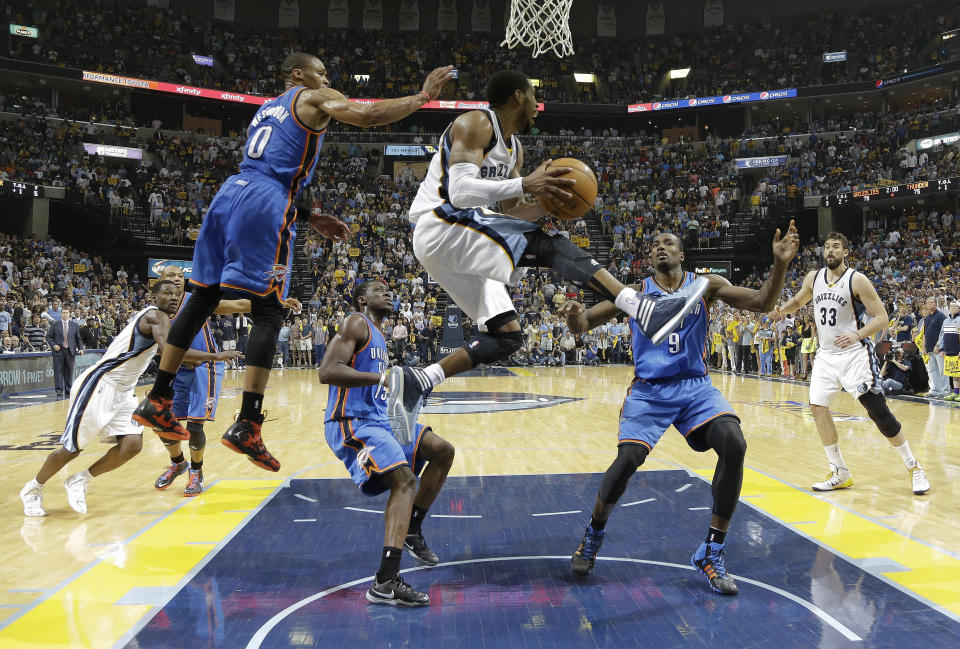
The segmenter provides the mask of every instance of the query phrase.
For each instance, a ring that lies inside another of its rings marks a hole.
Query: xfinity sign
[[[825,53],[823,55],[823,62],[827,63],[832,62],[842,62],[847,60],[847,50],[842,51]]]

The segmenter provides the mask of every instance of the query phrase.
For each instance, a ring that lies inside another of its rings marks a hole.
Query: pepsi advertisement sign
[[[669,100],[647,103],[632,104],[627,106],[627,112],[632,113],[667,110],[682,108],[700,107],[715,105],[754,102],[798,97],[796,88],[791,88],[716,96]]]

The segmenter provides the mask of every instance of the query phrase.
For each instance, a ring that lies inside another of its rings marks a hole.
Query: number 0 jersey
[[[820,349],[826,352],[835,352],[851,351],[842,349],[833,342],[836,335],[843,333],[855,333],[865,322],[866,309],[862,303],[854,297],[852,287],[853,276],[857,271],[849,267],[833,284],[827,281],[828,269],[822,268],[817,272],[814,282],[812,294],[812,302]],[[868,340],[863,343],[869,344]]]
[[[632,345],[635,367],[635,377],[646,380],[675,379],[706,376],[708,372],[706,362],[707,353],[708,313],[705,301],[701,299],[699,304],[682,321],[680,327],[658,346],[654,346],[648,337],[642,333],[633,318],[628,319],[632,335]],[[670,293],[657,284],[653,277],[646,277],[643,283],[642,294],[659,295]],[[681,288],[697,278],[694,273],[686,272]]]
[[[248,128],[243,158],[239,168],[241,173],[254,172],[278,181],[296,198],[303,187],[311,180],[326,130],[313,131],[300,121],[295,110],[297,98],[307,88],[294,86],[279,96],[264,103],[254,116]]]

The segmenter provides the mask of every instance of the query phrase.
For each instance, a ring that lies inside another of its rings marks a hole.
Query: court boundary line
[[[759,512],[807,540],[827,550],[837,557],[849,563],[853,566],[945,616],[955,622],[960,623],[960,616],[903,585],[892,580],[882,573],[875,572],[871,569],[859,564],[849,556],[808,533],[783,520],[753,503],[741,497],[738,501]],[[847,513],[851,514],[910,540],[943,553],[952,558],[956,558],[953,554],[928,542],[913,537],[844,506],[827,500],[818,499]],[[751,470],[787,486],[803,494],[812,495],[797,486],[759,470],[744,466]],[[704,476],[696,475],[705,482],[709,482]]]
[[[274,615],[258,629],[246,644],[244,649],[259,649],[269,633],[281,622],[291,614],[311,603],[336,592],[373,580],[376,576],[372,575],[326,589],[305,598],[287,607]],[[862,638],[838,620],[816,605],[798,596],[771,585],[753,579],[731,575],[744,583],[749,583],[779,595],[806,609],[828,624],[852,642],[863,642]],[[417,566],[401,570],[400,573],[406,573],[452,566],[509,561],[558,560],[569,561],[569,556],[546,555],[540,556],[515,556],[493,557],[443,562],[434,566]],[[623,557],[597,557],[597,560],[652,565],[696,571],[691,565]]]
[[[112,645],[110,649],[120,649],[130,642],[185,586],[191,580],[259,513],[281,490],[290,488],[290,481],[300,474],[329,464],[340,463],[340,460],[331,460],[298,470],[283,480],[226,535],[183,576],[177,583],[170,587],[158,603],[153,606],[146,612]]]

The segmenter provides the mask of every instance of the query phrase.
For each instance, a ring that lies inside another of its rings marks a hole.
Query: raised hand
[[[302,305],[298,299],[294,297],[288,297],[282,302],[283,306],[292,310],[296,314],[302,313]]]
[[[311,214],[308,220],[309,225],[319,233],[333,240],[339,240],[344,241],[348,239],[350,234],[349,226],[330,214]]]
[[[436,68],[429,74],[424,82],[422,89],[431,99],[436,99],[439,95],[443,85],[453,77],[453,66],[449,65]]]
[[[565,187],[570,187],[575,184],[575,180],[570,178],[559,178],[564,174],[570,171],[571,167],[552,166],[553,160],[549,159],[528,175],[522,178],[523,191],[538,197],[543,196],[565,203],[572,199],[572,194],[564,190]]]
[[[774,258],[784,262],[789,263],[798,252],[799,244],[799,237],[794,220],[791,220],[786,235],[781,240],[781,233],[779,227],[776,231],[772,246]]]

